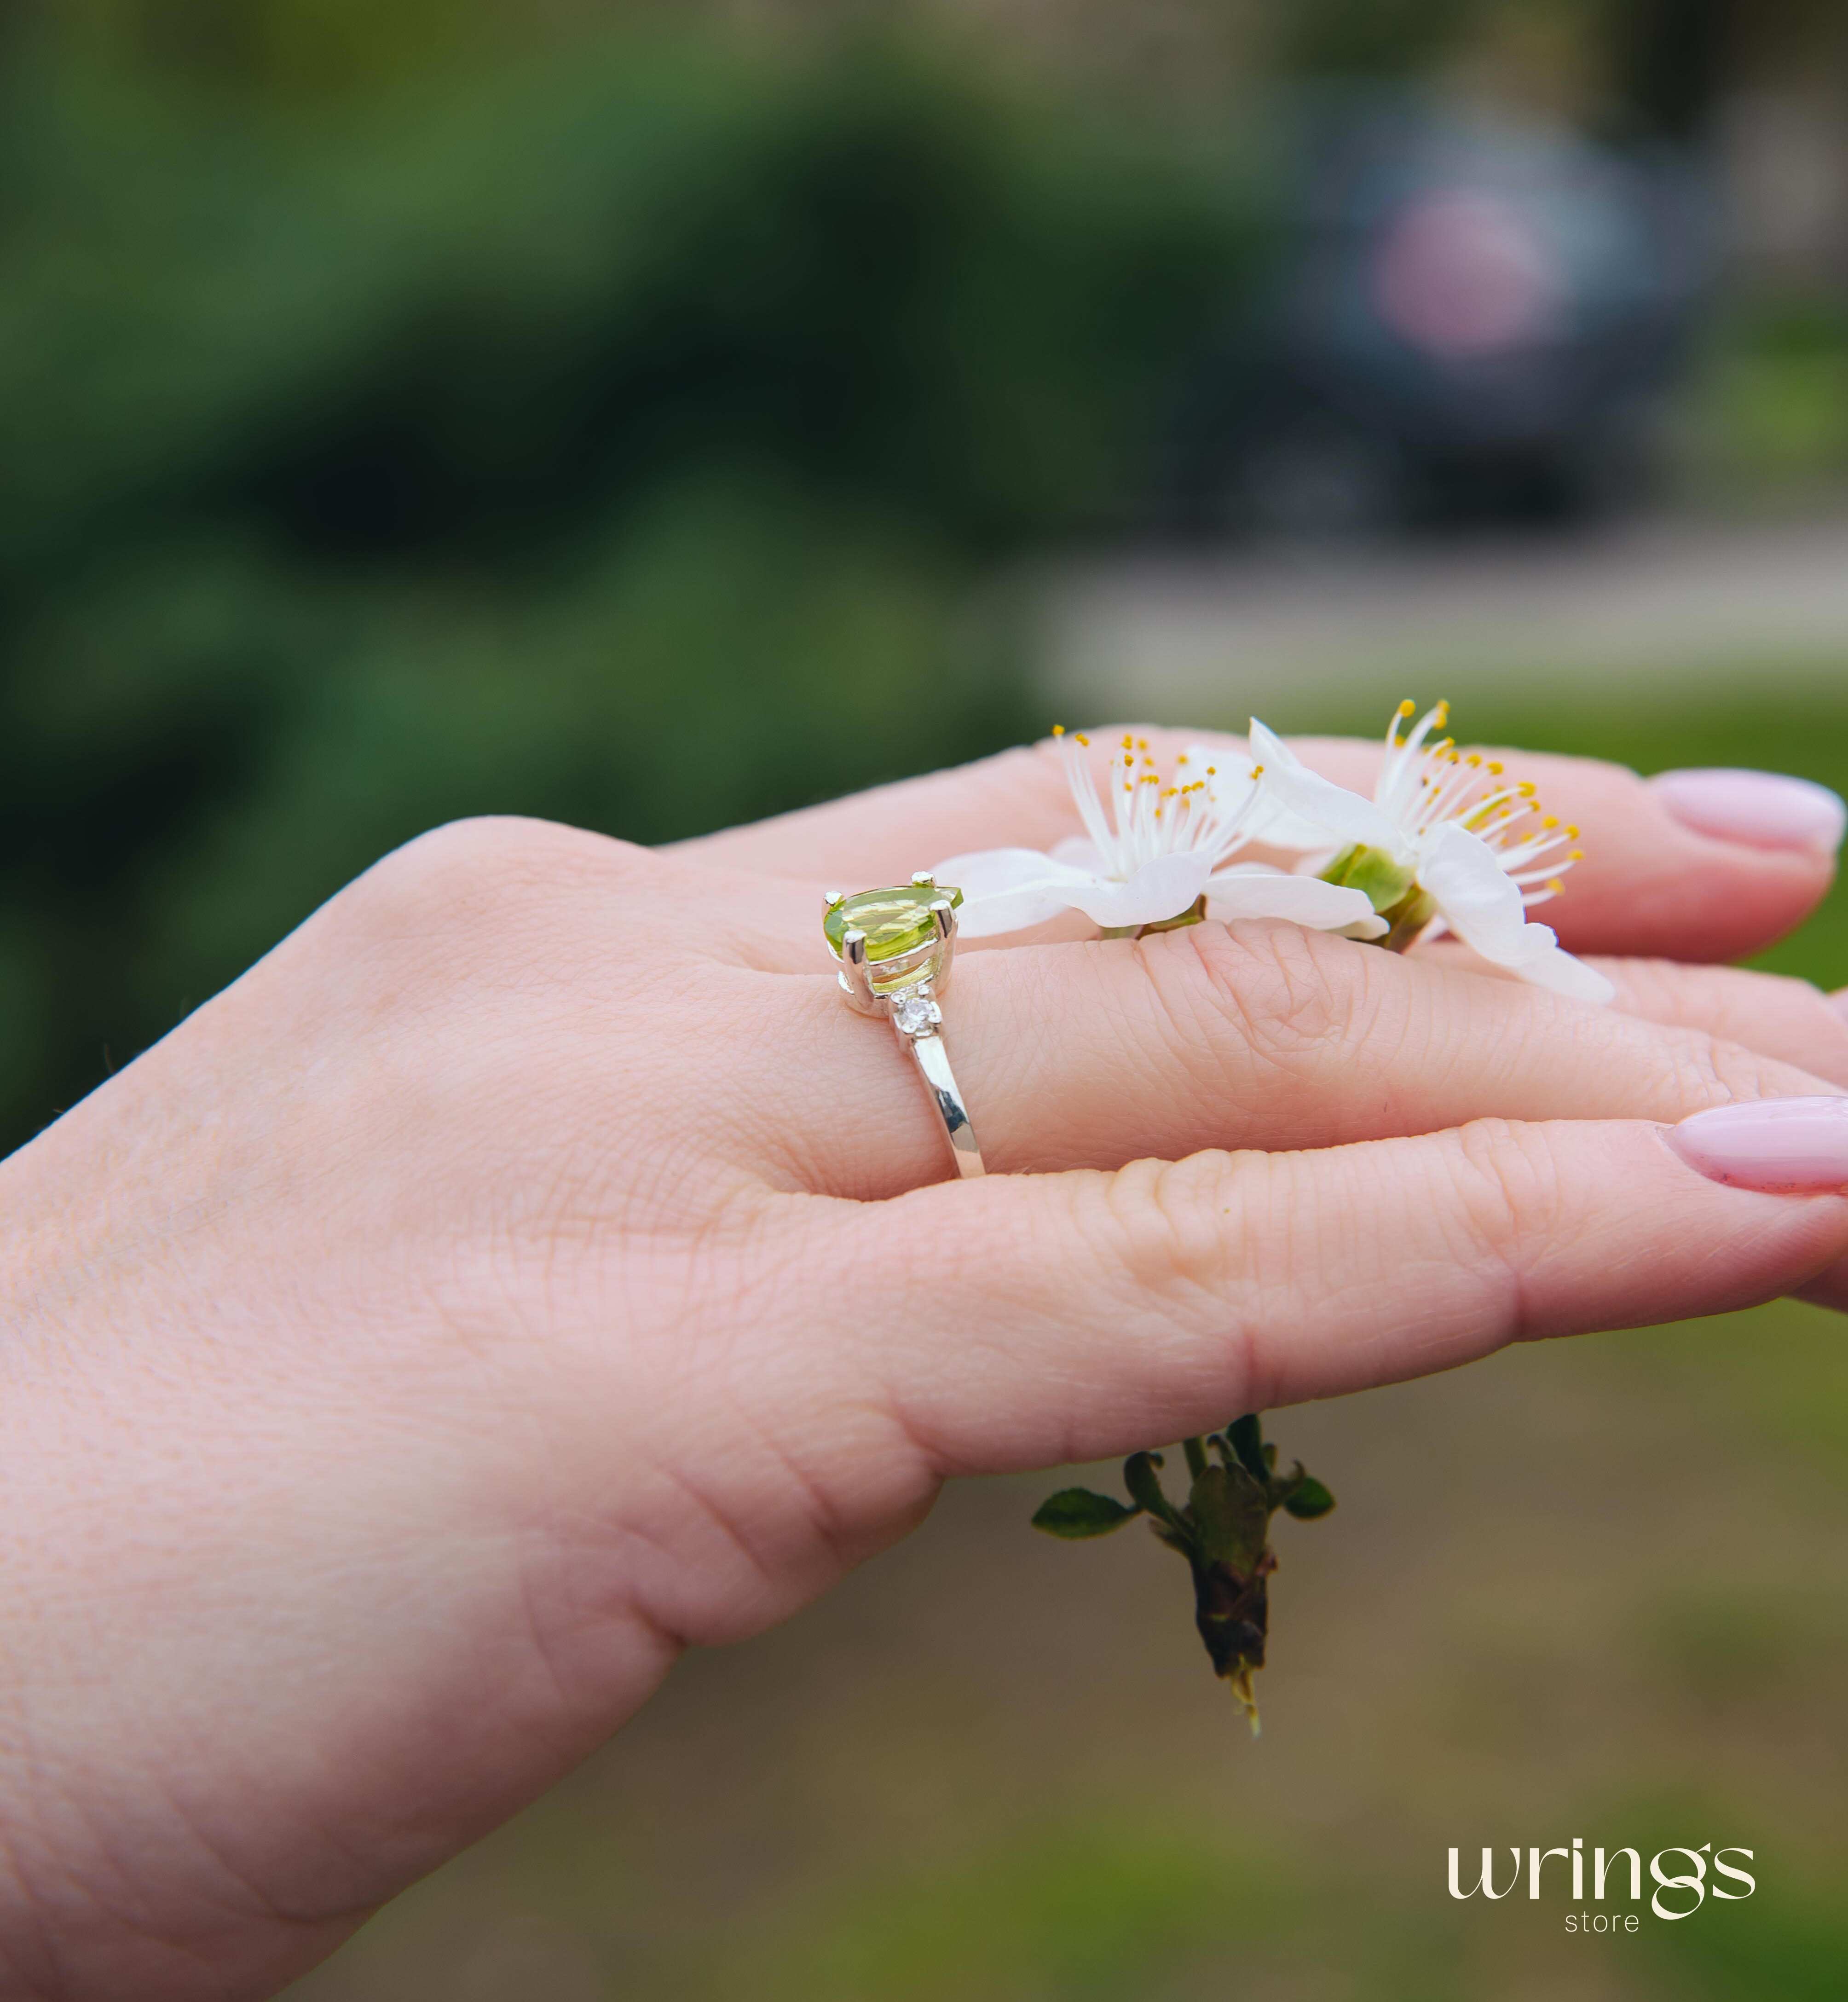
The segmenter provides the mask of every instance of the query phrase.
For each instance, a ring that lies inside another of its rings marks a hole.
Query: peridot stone
[[[849,896],[828,908],[824,922],[825,936],[837,958],[843,956],[843,935],[850,929],[864,932],[869,963],[892,958],[929,942],[935,925],[930,909],[932,903],[947,898],[954,909],[963,902],[961,890],[946,886],[908,885],[901,887],[877,889]]]

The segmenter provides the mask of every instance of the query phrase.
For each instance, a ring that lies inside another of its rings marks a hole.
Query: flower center
[[[1415,877],[1414,867],[1399,863],[1381,849],[1353,843],[1337,854],[1321,874],[1322,880],[1339,886],[1359,889],[1368,896],[1376,912],[1383,916],[1393,912],[1413,889]]]

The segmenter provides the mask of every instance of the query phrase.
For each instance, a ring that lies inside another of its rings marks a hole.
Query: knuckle
[[[1782,1068],[1757,1052],[1704,1031],[1692,1031],[1678,1042],[1675,1059],[1675,1081],[1680,1100],[1691,1109],[1787,1094],[1787,1085],[1777,1074]]]
[[[1093,1240],[1136,1299],[1157,1303],[1159,1313],[1185,1323],[1219,1325],[1292,1269],[1302,1229],[1313,1224],[1309,1212],[1273,1205],[1263,1200],[1267,1181],[1260,1157],[1208,1150],[1174,1162],[1145,1160],[1116,1171],[1104,1183],[1109,1226],[1102,1219]]]
[[[1194,1047],[1204,1039],[1222,1042],[1228,1030],[1251,1056],[1279,1069],[1295,1069],[1309,1056],[1324,1059],[1330,1046],[1352,1037],[1373,1007],[1365,968],[1351,947],[1295,925],[1254,921],[1226,927],[1208,924],[1167,936],[1168,950],[1145,953],[1144,961],[1165,1013]]]
[[[342,898],[348,921],[382,940],[439,936],[452,941],[476,933],[496,934],[510,916],[561,892],[598,879],[619,887],[647,867],[647,851],[556,823],[528,818],[484,816],[451,822],[420,835],[376,863]]]
[[[1557,1160],[1543,1128],[1502,1120],[1482,1120],[1458,1128],[1449,1156],[1453,1208],[1462,1240],[1457,1248],[1459,1257],[1477,1269],[1500,1276],[1509,1299],[1509,1332],[1518,1334],[1525,1317],[1522,1305],[1529,1248],[1552,1243],[1564,1225],[1566,1193]]]
[[[1766,1089],[1787,1093],[1793,1086],[1787,1066],[1839,1083],[1848,1082],[1848,1016],[1832,1005],[1818,986],[1799,977],[1728,967],[1688,968],[1664,961],[1626,962],[1620,975],[1625,1011],[1668,1027],[1705,1035],[1721,1048],[1709,1063],[1712,1083],[1732,1097],[1760,1095]],[[1756,1076],[1747,1067],[1754,1051],[1763,1060]]]
[[[418,836],[387,856],[370,873],[398,894],[414,895],[427,901],[468,902],[488,894],[542,887],[596,871],[621,870],[630,858],[641,859],[647,851],[559,823],[517,816],[479,816],[447,823]]]
[[[1081,1239],[1090,1248],[1100,1278],[1131,1299],[1163,1298],[1177,1288],[1189,1289],[1206,1282],[1223,1251],[1211,1242],[1204,1223],[1221,1205],[1214,1199],[1225,1157],[1196,1155],[1177,1163],[1143,1159],[1087,1182],[1083,1191],[1089,1214],[1081,1218]]]
[[[1328,1210],[1302,1177],[1276,1170],[1275,1158],[1208,1150],[1175,1162],[1145,1160],[1118,1170],[1104,1181],[1101,1212],[1086,1234],[1099,1261],[1099,1277],[1119,1294],[1124,1326],[1145,1342],[1205,1341],[1198,1365],[1219,1381],[1241,1386],[1232,1394],[1258,1407],[1280,1400],[1290,1373],[1289,1341],[1278,1341],[1279,1331],[1300,1326],[1306,1271],[1325,1271],[1340,1251],[1327,1241]]]

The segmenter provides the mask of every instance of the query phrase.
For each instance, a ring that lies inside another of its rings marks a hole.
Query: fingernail
[[[1848,1188],[1848,1097],[1811,1097],[1732,1104],[1696,1113],[1665,1132],[1668,1144],[1689,1164],[1708,1177],[1730,1185],[1769,1192],[1823,1191]]]
[[[1834,853],[1848,828],[1848,805],[1832,790],[1811,781],[1777,773],[1741,769],[1696,769],[1667,771],[1656,775],[1650,782],[1672,816],[1691,829],[1714,838],[1759,849]]]

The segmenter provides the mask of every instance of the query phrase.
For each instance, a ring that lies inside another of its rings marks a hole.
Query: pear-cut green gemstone
[[[947,898],[954,909],[963,902],[961,890],[946,886],[908,885],[900,888],[877,889],[849,896],[828,908],[824,922],[825,935],[836,957],[843,956],[843,936],[849,928],[865,933],[869,963],[891,958],[928,943],[934,933],[931,904]]]

